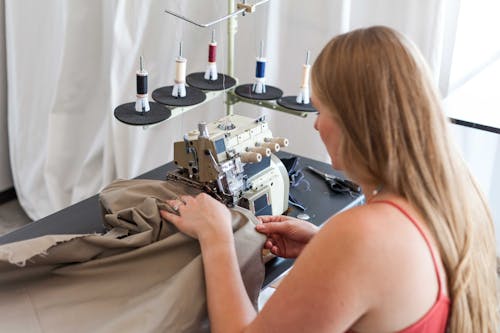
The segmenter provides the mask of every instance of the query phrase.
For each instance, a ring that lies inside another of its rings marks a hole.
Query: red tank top
[[[398,333],[415,333],[419,332],[434,333],[444,333],[446,330],[447,322],[450,306],[450,299],[443,292],[436,260],[429,241],[422,229],[410,215],[401,207],[392,201],[384,200],[380,200],[378,201],[373,201],[370,203],[385,203],[394,207],[400,211],[412,222],[424,239],[428,247],[431,254],[438,284],[438,293],[436,301],[426,314],[417,321]]]

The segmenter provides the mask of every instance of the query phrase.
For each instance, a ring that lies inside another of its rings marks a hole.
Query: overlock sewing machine
[[[229,115],[211,123],[202,122],[198,124],[198,130],[191,131],[184,135],[184,139],[174,143],[174,162],[179,168],[167,175],[167,179],[185,182],[192,186],[199,188],[229,206],[237,205],[248,209],[256,215],[279,215],[288,209],[289,181],[287,170],[281,161],[274,153],[288,145],[288,139],[273,136],[264,117],[254,119],[238,115]]]

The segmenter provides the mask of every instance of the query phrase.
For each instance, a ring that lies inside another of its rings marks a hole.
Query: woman
[[[490,214],[479,189],[449,138],[439,99],[416,49],[398,33],[386,27],[372,27],[337,36],[328,43],[315,61],[312,72],[313,101],[319,113],[315,125],[336,169],[342,170],[362,187],[368,203],[334,216],[318,231],[308,223],[285,217],[261,217],[262,223],[255,228],[268,236],[266,247],[279,256],[297,257],[295,265],[260,313],[256,313],[247,298],[237,267],[228,209],[208,196],[184,197],[185,204],[178,201],[180,216],[163,212],[163,217],[173,222],[180,230],[198,239],[201,245],[205,270],[209,313],[213,332],[444,332],[448,326],[450,332],[496,332],[496,283],[494,230]]]

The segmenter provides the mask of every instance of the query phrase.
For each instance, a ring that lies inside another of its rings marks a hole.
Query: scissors
[[[321,171],[311,166],[308,166],[308,169],[323,178],[330,188],[332,190],[336,192],[348,192],[361,193],[361,189],[360,186],[353,182]]]

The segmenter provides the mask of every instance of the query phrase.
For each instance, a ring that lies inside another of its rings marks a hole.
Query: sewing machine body
[[[273,153],[289,143],[284,138],[273,138],[267,122],[262,118],[254,119],[238,115],[229,115],[211,123],[200,123],[197,130],[191,131],[184,136],[184,141],[174,142],[174,162],[180,168],[167,176],[172,179],[183,180],[201,188],[228,205],[237,205],[247,208],[257,215],[281,214],[288,209],[289,180],[287,172],[283,164]]]

